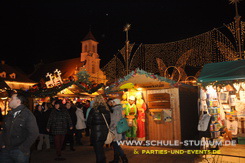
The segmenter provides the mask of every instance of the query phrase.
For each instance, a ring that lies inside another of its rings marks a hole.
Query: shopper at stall
[[[104,114],[106,120],[109,125],[110,123],[110,112],[105,100],[102,95],[99,95],[95,97],[94,101],[93,108],[90,112],[87,122],[87,125],[90,126],[91,130],[91,137],[94,149],[96,156],[96,162],[99,163],[105,163],[106,161],[106,159],[104,151],[103,146],[107,137],[108,131],[108,129],[105,121],[102,114]]]
[[[3,128],[3,130],[1,136],[2,137],[0,143],[1,144],[0,149],[0,163],[15,162],[29,163],[30,151],[31,145],[33,144],[38,136],[39,132],[38,133],[38,128],[35,116],[33,114],[24,104],[26,100],[24,95],[20,93],[14,93],[11,97],[9,101],[9,107],[12,109],[8,113],[4,119]]]
[[[113,113],[112,106],[113,108],[113,102],[112,104],[113,100],[112,102],[113,99],[109,98],[108,100],[107,98],[107,104],[111,113]],[[105,144],[106,148],[109,149],[111,148],[112,150],[112,145],[110,144]]]
[[[86,115],[86,124],[87,122],[87,121],[90,111],[94,108],[92,108],[94,101],[92,101],[90,102],[90,106],[87,110]],[[86,126],[87,130],[88,128],[89,136],[91,132],[91,128],[87,125]],[[93,146],[92,141],[90,136],[90,147],[91,146]]]
[[[75,134],[76,132],[76,143],[79,145],[83,145],[82,140],[81,142],[82,137],[82,133],[83,129],[87,128],[86,127],[85,121],[86,121],[84,117],[83,110],[83,105],[79,102],[78,102],[75,104],[77,109],[76,108],[76,112],[77,120]]]
[[[37,105],[35,110],[34,112],[39,130],[39,141],[37,146],[37,150],[42,150],[44,141],[47,149],[49,149],[50,148],[49,135],[47,134],[46,127],[47,124],[45,120],[46,120],[45,118],[45,114],[43,110],[44,110],[42,106],[43,105]]]
[[[113,105],[113,99],[109,98],[107,101],[107,103],[111,113],[114,111],[112,109]]]
[[[84,117],[86,118],[86,114],[88,109],[90,106],[90,100],[86,100],[85,104],[84,105],[84,111],[83,109],[84,113]],[[89,128],[87,128],[89,127],[85,128],[85,134],[86,136],[90,136]]]
[[[45,128],[46,127],[51,113],[52,112],[51,107],[51,103],[44,102],[42,103],[43,111],[43,116],[45,124]],[[50,138],[49,132],[47,132],[46,128],[43,134],[44,134],[44,140],[46,145],[46,149],[49,149],[50,147],[50,141],[49,136]]]
[[[90,102],[90,106],[87,110],[86,115],[86,120],[87,122],[88,117],[93,105],[94,101],[92,101]],[[84,114],[85,114],[85,113],[84,112]],[[87,127],[88,127],[88,126],[87,125]]]
[[[66,143],[69,143],[70,145],[70,149],[71,151],[75,151],[74,146],[74,138],[75,128],[77,121],[76,108],[72,107],[72,103],[71,102],[67,102],[65,106],[65,107],[67,110],[71,118],[72,123],[72,127],[74,128],[70,129],[68,127],[68,130],[65,136],[65,140],[63,145],[63,149],[67,148],[66,147]]]
[[[117,133],[117,126],[118,122],[122,119],[122,110],[123,110],[121,102],[119,99],[116,99],[112,100],[112,107],[113,113],[111,113],[111,121],[110,128],[113,132],[115,134],[115,138],[112,143],[112,144],[114,151],[114,160],[110,161],[110,163],[118,163],[121,156],[123,163],[127,163],[129,161],[124,153],[124,152],[120,146],[117,142],[118,141],[122,140],[122,134]]]
[[[64,109],[61,101],[59,100],[57,100],[54,105],[55,109],[51,112],[48,122],[47,127],[47,131],[54,135],[54,139],[56,151],[57,157],[54,159],[58,161],[63,160],[65,160],[65,158],[62,158],[61,155],[61,150],[64,140],[66,132],[67,134],[68,127],[71,131],[73,128],[71,118],[69,115],[69,114],[66,109]]]

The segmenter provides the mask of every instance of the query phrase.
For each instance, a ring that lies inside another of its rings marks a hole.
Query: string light
[[[142,44],[138,45],[130,44],[130,52],[132,57],[130,61],[129,70],[132,71],[138,68],[142,69],[148,72],[157,74],[161,74],[167,67],[172,66],[178,67],[178,70],[181,71],[181,80],[183,81],[189,74],[185,70],[186,66],[189,66],[197,68],[202,68],[204,64],[218,62],[229,61],[234,60],[238,57],[236,53],[236,49],[230,40],[221,32],[217,28],[207,32],[196,36],[181,40],[173,42],[156,44]],[[124,62],[120,60],[117,56],[113,56],[115,57],[105,66],[101,69],[106,73],[106,75],[109,81],[112,81],[119,77],[123,77],[125,74],[125,66]],[[244,42],[245,23],[242,22],[242,37]],[[119,52],[124,56],[125,51],[123,47]],[[234,25],[232,23],[228,25],[227,24],[227,28],[233,28]],[[200,70],[194,76],[197,78],[200,73]],[[132,50],[133,47],[138,47],[133,53]],[[176,69],[173,74],[178,74]],[[173,78],[178,78],[177,75]],[[162,66],[163,68],[158,68]],[[161,66],[158,66],[159,63]]]

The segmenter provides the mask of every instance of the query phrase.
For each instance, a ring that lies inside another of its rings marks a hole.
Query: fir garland
[[[118,81],[111,85],[105,90],[107,94],[108,93],[111,93],[111,89],[119,85],[121,84],[119,83],[121,83],[128,80],[133,77],[137,74],[142,75],[144,75],[149,78],[156,79],[160,81],[163,81],[171,84],[172,85],[176,84],[176,82],[172,80],[166,78],[152,73],[149,73],[141,69],[138,68],[136,69],[127,75],[122,78],[118,79]]]
[[[83,91],[88,93],[91,94],[95,92],[99,89],[105,85],[103,83],[99,84],[95,87],[91,86],[94,84],[90,81],[89,82],[90,75],[86,72],[88,71],[81,71],[76,74],[77,78],[77,80],[75,81],[70,81],[62,85],[44,89],[42,88],[34,89],[30,89],[26,91],[22,90],[17,90],[22,92],[27,95],[26,96],[35,98],[42,97],[50,97],[54,96],[59,92],[68,87],[74,84],[83,90]],[[81,84],[84,84],[88,86],[88,88],[86,88]]]

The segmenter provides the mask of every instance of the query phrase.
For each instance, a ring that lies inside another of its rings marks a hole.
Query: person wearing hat
[[[123,163],[127,163],[129,161],[124,153],[124,152],[120,146],[121,145],[118,145],[117,141],[121,141],[122,139],[122,134],[117,133],[117,127],[118,122],[122,119],[122,109],[123,111],[122,105],[120,99],[113,99],[115,100],[111,100],[112,104],[112,108],[111,108],[113,112],[111,114],[111,122],[110,127],[111,131],[115,134],[115,138],[112,142],[112,144],[114,151],[114,160],[113,160],[108,163],[118,163],[120,158],[120,156],[123,162]]]
[[[73,126],[71,118],[67,110],[63,108],[62,102],[59,100],[57,100],[54,105],[54,109],[51,113],[47,124],[47,131],[54,135],[54,140],[56,151],[57,157],[54,159],[57,161],[61,161],[66,159],[64,158],[62,158],[61,155],[61,150],[65,137],[66,132],[67,134],[68,127],[71,131],[73,128]]]
[[[130,96],[129,98],[129,102],[126,106],[125,110],[125,114],[128,122],[128,124],[130,128],[126,133],[126,138],[127,136],[129,140],[130,139],[136,138],[137,124],[136,118],[137,114],[137,108],[135,104],[135,96]]]

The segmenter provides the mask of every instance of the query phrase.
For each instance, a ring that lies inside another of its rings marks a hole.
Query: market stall
[[[1,113],[0,114],[2,115],[6,115],[8,110],[8,95],[9,97],[7,90],[5,89],[0,89],[0,109]]]
[[[197,102],[198,93],[197,92],[197,87],[185,85],[181,85],[172,80],[137,69],[128,75],[120,79],[109,87],[105,91],[109,97],[117,98],[121,98],[125,113],[124,114],[130,125],[132,122],[132,131],[125,134],[128,138],[140,140],[160,140],[169,141],[170,144],[176,141],[180,142],[186,140],[196,140],[197,131],[196,126],[198,121]]]
[[[200,130],[203,131],[206,129],[206,133],[204,136],[214,140],[220,139],[225,140],[237,140],[238,144],[245,144],[245,125],[244,121],[245,115],[245,60],[239,60],[235,61],[205,64],[197,81],[201,84],[200,97],[200,112],[201,116],[207,114],[206,118],[210,118],[210,123],[207,128]]]
[[[32,98],[34,100],[30,100],[33,102],[32,106],[36,106],[37,104],[41,104],[44,102],[48,102],[52,101],[51,98],[57,98],[61,100],[65,103],[68,101],[73,101],[73,103],[80,102],[88,100],[92,100],[98,94],[103,92],[103,88],[104,84],[103,83],[99,84],[95,84],[88,79],[90,78],[89,74],[85,71],[80,71],[75,75],[74,75],[67,79],[62,79],[60,75],[62,75],[60,71],[56,69],[54,73],[55,74],[47,73],[47,75],[50,80],[46,81],[40,82],[32,87],[32,88],[25,92],[28,96]]]

